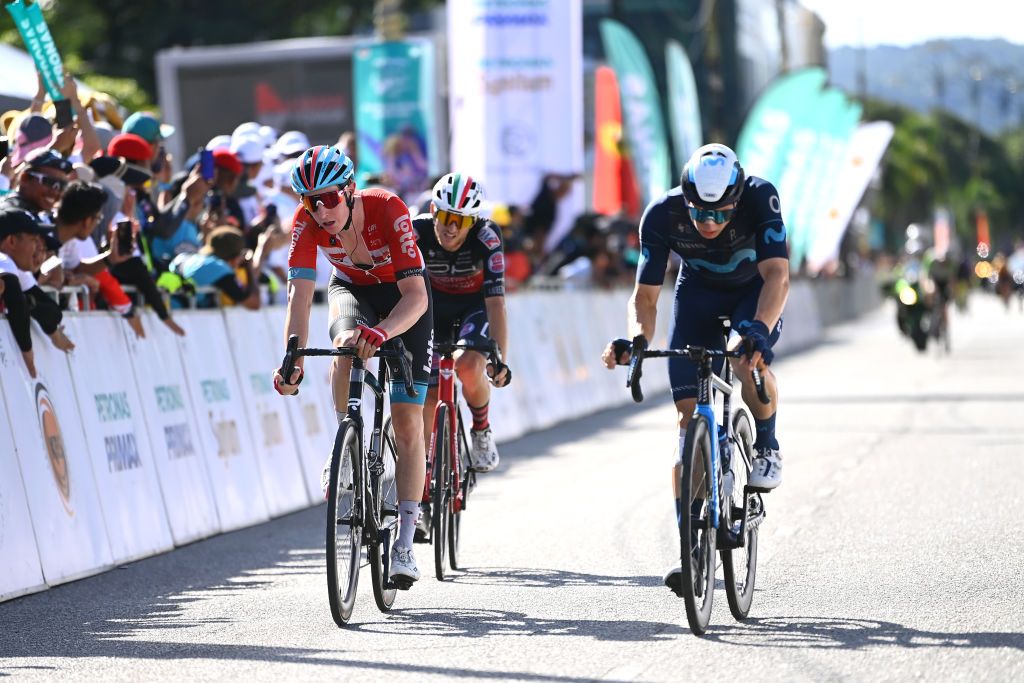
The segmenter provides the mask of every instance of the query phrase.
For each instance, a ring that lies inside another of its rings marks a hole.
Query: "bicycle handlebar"
[[[295,368],[295,361],[301,357],[320,356],[343,357],[354,357],[356,353],[354,347],[337,347],[332,349],[310,348],[305,347],[299,348],[297,335],[290,335],[286,347],[286,351],[279,372],[282,378],[288,380]],[[405,347],[403,341],[399,338],[395,338],[384,343],[392,349],[382,348],[377,351],[376,356],[385,359],[397,359],[399,363],[398,374],[404,385],[406,393],[410,398],[415,398],[417,394],[412,378],[412,365],[411,354]]]
[[[738,358],[747,354],[746,349],[739,349],[732,351],[727,351],[712,349],[696,346],[687,346],[681,349],[648,349],[646,340],[642,335],[634,338],[629,367],[626,386],[630,388],[632,396],[635,402],[639,403],[643,401],[643,395],[640,384],[640,380],[642,376],[642,366],[644,358],[661,357],[685,357],[699,363],[709,358],[719,357],[724,358]],[[771,402],[764,385],[763,377],[756,367],[752,367],[751,373],[759,400],[766,405]]]
[[[504,364],[500,349],[494,340],[490,339],[485,342],[475,342],[468,339],[462,339],[457,341],[435,342],[434,351],[443,356],[453,354],[457,351],[464,350],[476,351],[486,356],[488,364],[492,365],[498,370],[504,368],[506,372],[506,380],[503,387],[511,383],[512,369]]]

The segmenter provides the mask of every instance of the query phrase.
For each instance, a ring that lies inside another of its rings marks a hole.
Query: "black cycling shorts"
[[[433,317],[435,334],[438,340],[455,341],[467,340],[470,344],[487,344],[490,340],[488,333],[488,320],[484,300],[478,296],[467,296],[455,297],[442,295],[436,297],[433,303]],[[429,382],[431,387],[437,386],[440,356],[434,352]],[[454,325],[459,322],[459,329],[455,332]]]
[[[338,311],[329,326],[329,332],[333,343],[341,335],[356,328],[360,324],[372,327],[388,316],[401,297],[397,283],[383,283],[375,285],[355,285],[340,279],[335,274],[331,277],[328,288],[328,300],[331,312]],[[430,373],[433,343],[432,310],[429,281],[424,278],[428,296],[428,308],[422,317],[409,329],[398,336],[412,355],[413,380],[417,390],[417,398],[411,398],[406,394],[403,383],[395,381],[391,383],[390,394],[392,403],[424,403]],[[392,377],[397,377],[397,364],[389,360],[389,367]]]

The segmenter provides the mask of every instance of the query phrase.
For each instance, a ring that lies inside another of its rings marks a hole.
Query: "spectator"
[[[206,199],[206,210],[200,221],[200,230],[205,235],[218,225],[233,225],[244,233],[247,227],[242,210],[237,199],[233,196],[239,184],[243,170],[243,164],[236,154],[227,149],[220,148],[213,151],[214,159],[215,173],[211,188]]]
[[[17,118],[12,125],[12,130],[8,132],[11,148],[10,156],[12,167],[16,167],[23,162],[28,154],[38,149],[47,149],[53,141],[53,128],[49,120],[40,114],[27,113]]]
[[[171,264],[170,270],[196,287],[216,287],[231,301],[251,310],[260,308],[259,288],[256,275],[262,267],[268,244],[274,238],[269,230],[260,235],[255,253],[252,257],[247,254],[244,235],[240,230],[231,226],[221,226],[211,232],[206,244],[198,254],[178,256]],[[206,297],[200,297],[200,307],[209,307],[215,304]],[[244,272],[245,283],[241,283],[236,277],[236,271],[241,268]]]
[[[139,338],[145,336],[141,320],[135,313],[132,302],[119,283],[106,267],[124,262],[131,255],[122,255],[119,250],[115,227],[111,232],[108,242],[111,248],[102,253],[96,253],[95,245],[92,241],[92,235],[102,216],[102,211],[107,199],[107,191],[103,186],[93,183],[73,182],[67,188],[61,200],[56,219],[56,237],[62,243],[58,254],[70,285],[87,285],[92,295],[100,294],[111,308],[122,315]]]
[[[40,290],[32,272],[42,248],[42,239],[46,232],[31,213],[16,207],[0,208],[0,277],[3,281],[3,299],[7,317],[31,378],[36,376],[29,321],[30,316],[35,319],[57,348],[66,352],[74,349],[74,345],[66,336],[61,325],[62,314],[58,305]]]
[[[261,174],[263,167],[263,159],[266,148],[262,141],[259,137],[251,136],[249,137],[233,138],[230,150],[237,156],[242,165],[242,171],[233,196],[238,202],[242,215],[245,225],[253,225],[263,212],[263,210],[256,183]]]
[[[68,182],[73,166],[61,154],[49,149],[36,149],[28,154],[15,173],[16,190],[0,199],[0,205],[12,206],[26,210],[35,215],[38,221],[45,227],[53,227],[52,213]]]
[[[528,235],[543,242],[555,223],[557,217],[558,203],[570,193],[574,181],[580,178],[580,174],[564,174],[548,173],[543,176],[538,192],[532,201],[529,215],[526,221],[526,231]]]

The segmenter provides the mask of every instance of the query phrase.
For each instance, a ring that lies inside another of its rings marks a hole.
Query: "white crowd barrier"
[[[263,310],[181,311],[175,317],[188,334],[177,338],[150,313],[145,316],[146,339],[136,339],[120,318],[98,314],[67,314],[68,333],[78,347],[70,356],[58,351],[36,328],[33,333],[37,379],[30,379],[8,324],[0,327],[0,601],[87,575],[220,532],[247,526],[321,501],[320,470],[332,446],[337,424],[328,378],[329,358],[306,358],[306,379],[297,398],[283,399],[273,392],[270,375],[282,357],[284,309]],[[562,291],[517,293],[509,298],[511,386],[492,392],[492,424],[499,442],[631,400],[622,367],[610,372],[601,367],[600,353],[609,339],[625,334],[627,292]],[[793,284],[780,348],[795,350],[815,342],[822,332],[816,300],[806,283]],[[308,346],[329,346],[326,306],[313,307]],[[666,289],[659,303],[657,346],[666,345],[673,293]],[[645,391],[651,396],[669,387],[666,363],[645,372]]]

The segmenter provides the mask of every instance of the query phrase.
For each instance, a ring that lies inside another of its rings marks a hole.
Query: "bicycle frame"
[[[711,469],[712,497],[710,503],[713,527],[718,530],[720,518],[719,509],[719,475],[729,463],[731,452],[731,397],[733,389],[731,365],[726,361],[721,377],[713,372],[713,356],[704,354],[698,369],[698,390],[697,403],[693,416],[705,418],[710,426],[711,438]],[[723,455],[719,449],[723,441],[718,434],[720,426],[716,418],[714,407],[714,396],[711,389],[716,389],[723,394],[723,409],[724,441],[726,448],[730,453],[725,454],[724,462],[720,462]],[[680,443],[681,450],[684,444]]]
[[[448,406],[450,468],[452,490],[454,494],[454,512],[461,512],[463,500],[461,466],[459,459],[457,426],[459,408],[455,393],[455,361],[453,353],[449,352],[441,355],[439,362],[438,399],[432,424],[436,424],[438,414],[442,405]],[[438,436],[436,430],[431,432],[430,447],[427,454],[427,466],[428,472],[432,471]],[[427,476],[424,485],[423,502],[430,502],[430,476]]]

